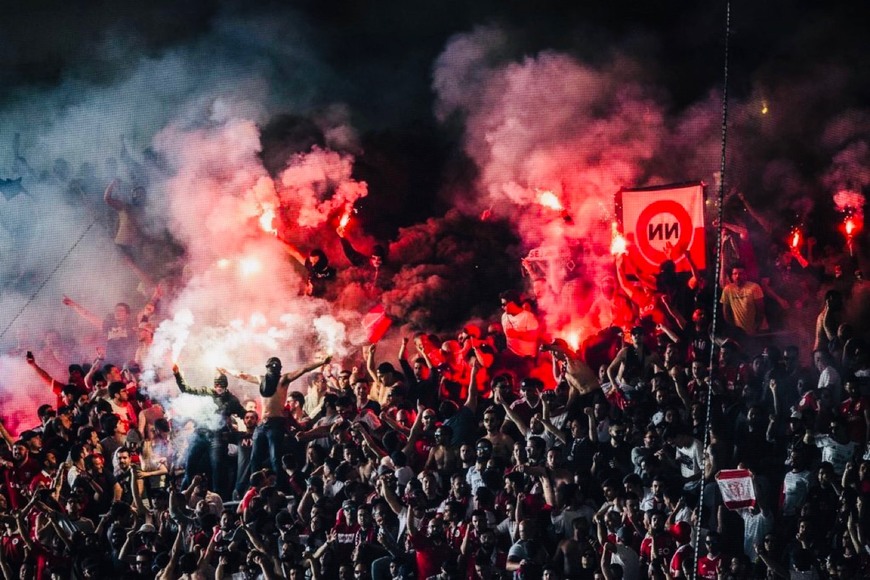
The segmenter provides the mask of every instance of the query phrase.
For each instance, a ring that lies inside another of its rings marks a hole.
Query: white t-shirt
[[[811,472],[805,470],[797,473],[790,471],[787,472],[784,479],[783,490],[783,497],[782,516],[795,516],[805,500],[809,490],[811,479]]]
[[[533,340],[526,340],[507,336],[507,329],[513,329],[520,332],[537,331],[539,328],[539,323],[533,314],[527,310],[523,310],[515,315],[509,315],[506,311],[502,316],[501,322],[506,334],[506,340],[508,348],[514,353],[520,356],[527,357],[534,357],[537,353],[537,339]]]
[[[685,447],[675,447],[676,454],[675,459],[680,467],[681,475],[685,478],[691,478],[701,473],[703,468],[703,455],[702,444],[698,440],[693,438],[689,446]]]
[[[828,435],[815,435],[815,442],[816,446],[821,449],[821,460],[832,464],[835,472],[838,476],[842,475],[847,463],[853,458],[857,444],[852,441],[843,444],[838,442]]]

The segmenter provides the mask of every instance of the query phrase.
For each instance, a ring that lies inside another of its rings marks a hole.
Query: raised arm
[[[298,248],[297,246],[288,240],[284,239],[281,239],[287,253],[295,260],[301,265],[305,266],[306,258]]]
[[[502,407],[505,411],[508,419],[510,419],[517,427],[523,437],[527,436],[529,429],[528,424],[512,409],[503,400],[498,390],[494,391],[494,402]]]
[[[464,406],[469,409],[472,413],[476,412],[478,400],[478,391],[476,383],[476,379],[481,365],[476,356],[471,361],[471,368],[469,381],[468,394]]]
[[[27,364],[33,368],[36,373],[43,382],[50,386],[55,394],[59,394],[64,384],[54,378],[46,371],[39,366],[33,356],[29,351],[26,360]]]
[[[302,376],[330,362],[332,358],[331,356],[324,357],[326,358],[316,360],[308,365],[294,371],[286,373],[281,377],[282,384],[288,384],[288,385]]]
[[[217,370],[222,374],[229,376],[254,384],[259,385],[262,379],[262,377],[258,375],[254,375],[239,371],[233,370],[229,370],[218,366]]]
[[[100,363],[104,360],[104,351],[101,346],[97,348],[97,353],[87,373],[84,378],[84,383],[87,389],[93,392],[96,390],[93,382],[93,378],[95,374],[100,367]]]
[[[627,279],[624,270],[624,256],[620,254],[616,259],[616,266],[615,270],[616,274],[617,282],[622,290],[624,292],[631,302],[637,304],[637,292]]]
[[[116,210],[122,210],[124,207],[123,203],[116,199],[111,196],[117,184],[117,179],[113,179],[108,185],[104,192],[104,200],[107,205]]]
[[[366,370],[374,384],[378,383],[374,362],[375,353],[376,349],[376,345],[372,344],[364,348],[364,352],[366,365]]]
[[[749,215],[764,229],[767,234],[771,234],[773,231],[773,223],[752,207],[747,201],[743,193],[737,190],[736,195],[743,205]]]
[[[99,330],[102,330],[103,326],[103,320],[98,316],[83,306],[79,304],[72,299],[64,295],[62,300],[64,304],[70,307],[81,317]]]
[[[13,445],[15,440],[8,431],[5,427],[4,421],[0,416],[0,436],[7,444],[11,448]]]
[[[173,580],[175,577],[175,568],[177,567],[178,561],[183,551],[183,541],[184,527],[179,522],[178,530],[176,537],[171,549],[169,562],[167,564],[158,574],[155,580]]]
[[[368,257],[357,250],[353,246],[344,236],[344,230],[337,230],[340,239],[339,240],[344,254],[352,265],[358,267],[364,266],[368,260]]]

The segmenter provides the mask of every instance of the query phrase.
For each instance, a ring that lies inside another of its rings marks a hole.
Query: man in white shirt
[[[537,355],[539,332],[539,323],[533,313],[523,308],[519,295],[515,290],[504,291],[500,296],[501,305],[504,311],[501,320],[507,342],[507,347],[514,355],[524,358],[533,358]]]

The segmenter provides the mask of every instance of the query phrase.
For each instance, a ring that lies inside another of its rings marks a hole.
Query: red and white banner
[[[706,268],[706,257],[704,211],[704,191],[702,182],[694,183],[634,189],[621,189],[616,196],[616,214],[623,234],[628,244],[628,258],[639,273],[648,276],[658,272],[661,263],[669,259],[674,259],[678,271],[687,271],[691,269],[682,252],[686,248],[699,271]]]
[[[384,336],[391,326],[392,320],[386,314],[383,304],[378,304],[362,317],[362,325],[366,332],[367,339],[370,344],[376,344]]]
[[[755,506],[756,502],[756,492],[752,475],[752,472],[746,469],[734,469],[730,470],[722,470],[715,476],[726,507],[733,510]]]

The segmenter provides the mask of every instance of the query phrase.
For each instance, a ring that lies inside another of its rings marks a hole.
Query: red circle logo
[[[646,260],[656,266],[669,259],[665,250],[668,245],[676,247],[690,248],[694,235],[694,229],[692,219],[687,210],[680,204],[673,200],[658,200],[645,207],[638,217],[635,229],[636,242],[641,253]]]

